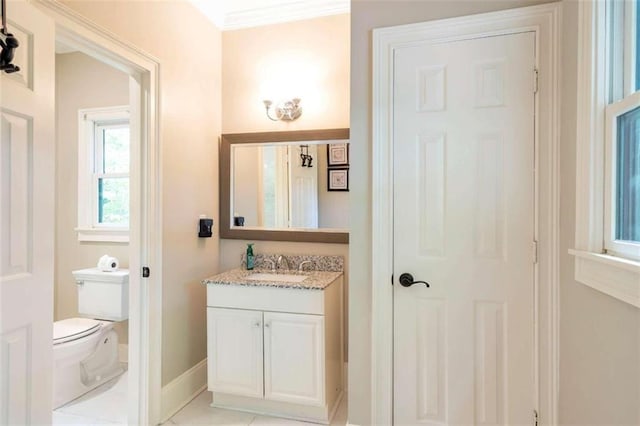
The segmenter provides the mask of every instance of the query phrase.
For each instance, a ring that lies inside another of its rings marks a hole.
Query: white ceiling
[[[194,5],[202,12],[219,28],[223,30],[230,30],[313,18],[350,12],[350,0],[190,0]]]

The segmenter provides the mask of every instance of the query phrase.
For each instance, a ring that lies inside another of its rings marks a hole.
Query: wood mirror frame
[[[350,136],[349,128],[331,129],[273,132],[226,134],[221,135],[219,176],[220,184],[220,238],[226,239],[260,240],[305,242],[338,243],[345,244],[349,242],[349,231],[338,232],[334,231],[324,231],[320,229],[298,230],[243,229],[239,227],[231,227],[230,207],[231,197],[231,145],[279,142],[293,142],[330,140],[348,140]]]

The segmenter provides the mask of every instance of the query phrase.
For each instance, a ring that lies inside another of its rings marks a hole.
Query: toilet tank
[[[120,321],[128,319],[129,307],[129,271],[125,269],[109,272],[105,272],[95,268],[72,271],[77,284],[78,296],[78,307],[79,315],[84,317],[105,320],[116,321]]]

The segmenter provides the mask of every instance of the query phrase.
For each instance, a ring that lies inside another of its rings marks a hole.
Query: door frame
[[[393,229],[393,155],[394,151],[393,130],[393,65],[395,50],[420,43],[453,41],[526,32],[536,32],[536,63],[540,88],[535,95],[535,221],[535,237],[537,241],[537,262],[535,270],[534,307],[535,387],[532,409],[538,411],[540,424],[556,425],[558,420],[559,349],[559,198],[560,76],[560,33],[561,3],[550,3],[542,5],[378,29],[373,29],[372,165],[372,247],[371,258],[372,294],[372,324],[371,397],[371,424],[393,424],[393,286],[389,284],[393,271]],[[532,69],[532,90],[534,86],[534,74]]]
[[[139,143],[132,147],[131,164],[139,166],[130,175],[132,202],[130,208],[131,222],[129,240],[130,263],[129,292],[129,389],[127,414],[129,424],[156,424],[160,423],[161,395],[161,368],[162,282],[162,215],[160,115],[160,99],[159,60],[92,22],[76,12],[56,1],[40,0],[29,0],[54,21],[56,28],[56,39],[130,75],[129,85],[131,110],[131,130],[139,135]],[[141,266],[148,266],[152,272],[148,278],[141,278]]]

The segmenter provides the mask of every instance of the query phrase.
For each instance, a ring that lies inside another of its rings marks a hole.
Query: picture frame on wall
[[[327,163],[329,167],[340,166],[347,166],[349,163],[349,149],[348,144],[327,144]]]
[[[328,191],[349,191],[349,170],[348,166],[343,168],[336,168],[328,169],[328,182],[327,187]]]

